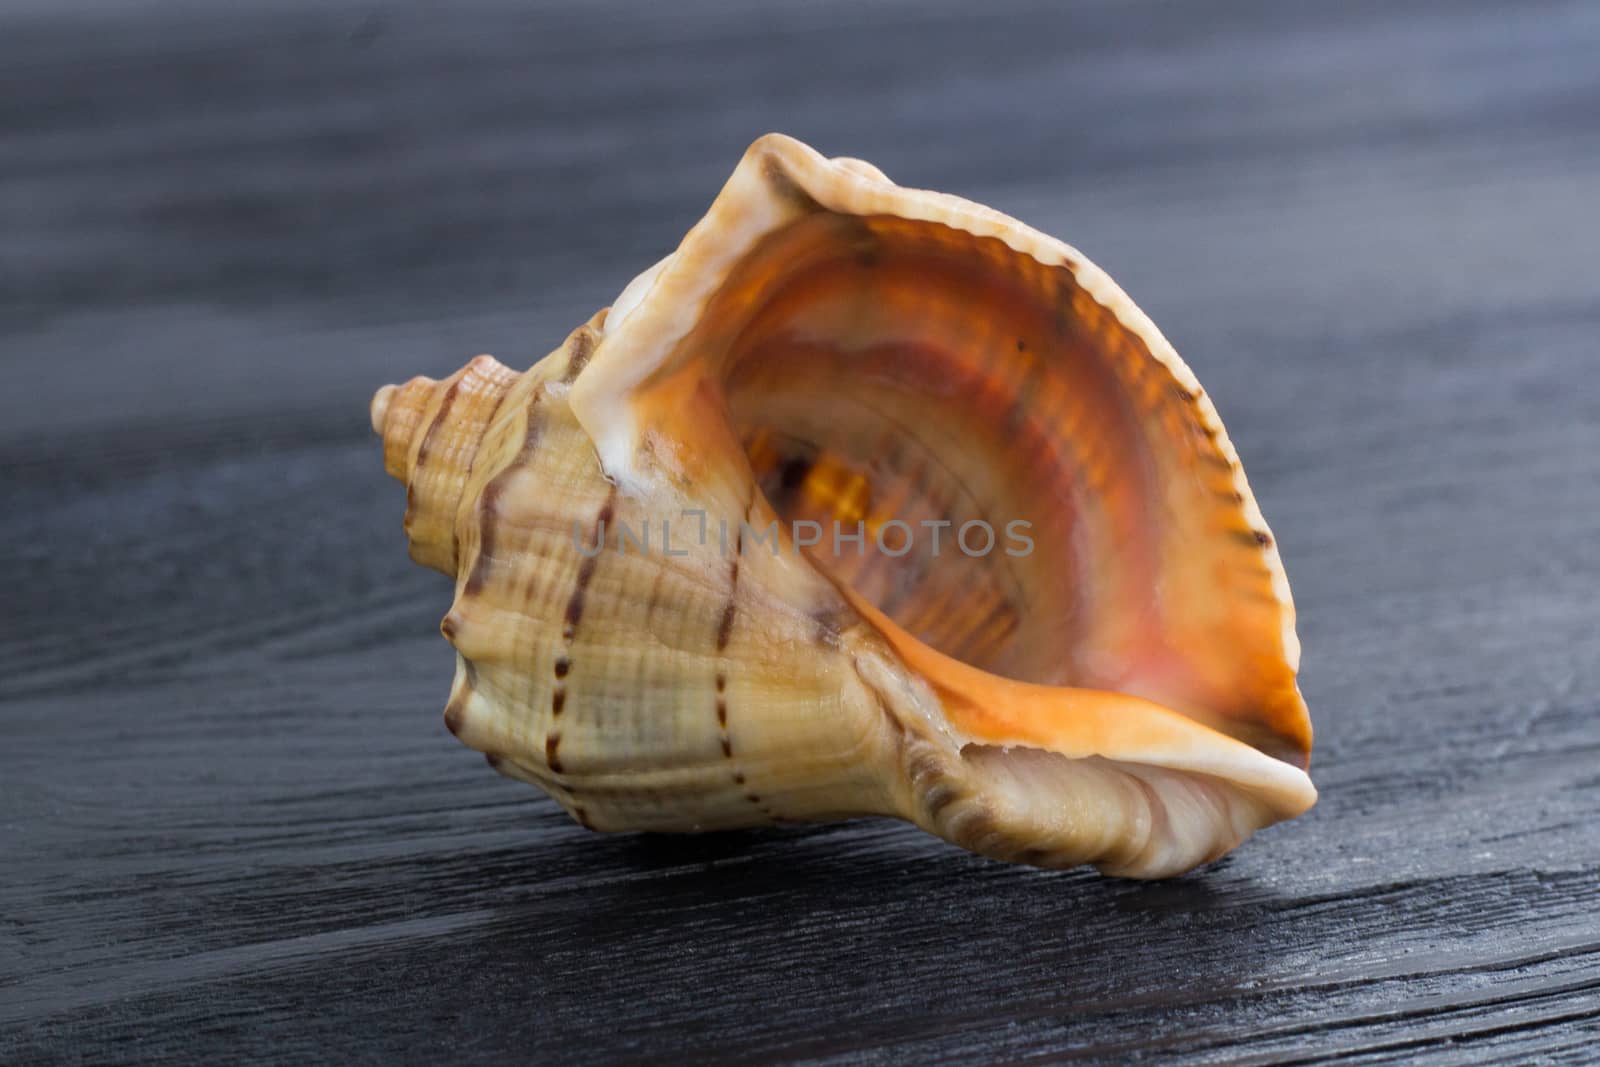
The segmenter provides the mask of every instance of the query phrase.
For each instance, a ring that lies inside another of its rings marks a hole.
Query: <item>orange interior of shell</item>
[[[1127,694],[1155,702],[1303,767],[1309,751],[1310,726],[1295,681],[1287,601],[1275,586],[1270,535],[1250,518],[1234,465],[1190,390],[1152,356],[1144,341],[1078,285],[1071,270],[949,227],[897,218],[816,212],[767,235],[736,265],[680,348],[714,382],[761,491],[791,532],[804,521],[814,564],[918,642],[979,672],[1027,683]]]

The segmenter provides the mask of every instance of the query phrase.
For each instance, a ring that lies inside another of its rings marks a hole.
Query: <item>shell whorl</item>
[[[386,471],[407,486],[407,505],[404,523],[414,561],[454,577],[459,563],[458,514],[485,433],[503,398],[520,375],[484,354],[442,381],[419,376],[399,386],[386,385],[375,394],[370,409],[373,430],[383,438]]]

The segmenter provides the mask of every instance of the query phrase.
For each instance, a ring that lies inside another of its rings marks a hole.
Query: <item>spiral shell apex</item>
[[[541,787],[582,824],[598,830],[691,831],[867,815],[896,816],[984,856],[1052,868],[1087,863],[1125,877],[1171,876],[1225,853],[1261,827],[1305,812],[1317,796],[1306,773],[1312,730],[1296,681],[1299,654],[1290,589],[1274,542],[1211,400],[1160,333],[1112,282],[1077,251],[997,212],[948,195],[903,188],[860,160],[828,160],[788,137],[769,135],[752,145],[706,214],[677,247],[531,369],[519,373],[481,355],[449,379],[383,387],[371,405],[388,472],[407,485],[405,526],[414,560],[453,576],[457,595],[441,627],[460,655],[445,722],[502,773]]]

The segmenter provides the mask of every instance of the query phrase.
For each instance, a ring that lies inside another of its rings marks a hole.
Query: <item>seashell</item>
[[[948,195],[900,187],[857,159],[827,160],[793,139],[771,134],[751,146],[708,212],[679,245],[530,370],[519,374],[482,355],[450,378],[381,388],[370,409],[389,473],[407,484],[406,528],[414,559],[456,578],[456,596],[441,628],[460,653],[445,722],[502,773],[542,788],[581,824],[599,830],[692,831],[866,815],[897,816],[983,856],[1053,868],[1088,863],[1116,876],[1167,877],[1220,856],[1263,826],[1304,813],[1317,795],[1306,773],[1312,730],[1296,681],[1299,652],[1291,595],[1277,550],[1213,404],[1171,346],[1115,284],[1074,249],[997,212]]]

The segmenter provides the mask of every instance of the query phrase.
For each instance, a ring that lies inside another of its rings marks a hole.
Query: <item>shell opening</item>
[[[929,647],[984,672],[1024,682],[1121,692],[1160,703],[1290,761],[1304,764],[1303,705],[1282,651],[1282,610],[1262,533],[1214,415],[1130,327],[1086,289],[1065,257],[1055,263],[951,226],[895,216],[811,211],[767,234],[733,267],[677,350],[692,379],[714,383],[761,492],[817,567]]]
[[[1042,289],[1053,283],[1053,272],[994,241],[905,220],[817,214],[783,229],[759,247],[739,274],[763,293],[722,364],[729,414],[762,491],[786,525],[821,537],[809,550],[814,563],[930,646],[981,669],[1028,681],[1056,684],[1093,672],[1074,653],[1092,654],[1094,577],[1081,566],[1079,523],[1102,521],[1101,505],[1089,508],[1078,486],[1100,449],[1131,452],[1132,417],[1103,368],[1080,356],[1081,343],[1055,317]],[[1067,439],[1052,433],[1043,409],[1078,408],[1079,432]],[[1039,372],[1053,357],[1076,362],[1074,393],[1056,389],[1060,377]],[[1130,558],[1149,546],[1128,522]]]

